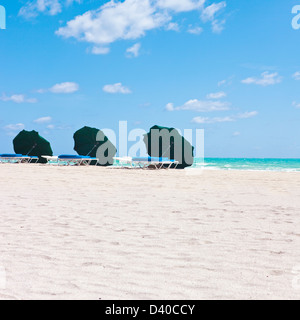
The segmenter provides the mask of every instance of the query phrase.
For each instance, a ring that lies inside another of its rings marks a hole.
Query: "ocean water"
[[[300,159],[254,159],[232,158],[205,158],[205,160],[201,159],[196,159],[192,168],[203,168],[212,170],[216,169],[229,170],[236,170],[273,171],[299,172],[300,172]]]

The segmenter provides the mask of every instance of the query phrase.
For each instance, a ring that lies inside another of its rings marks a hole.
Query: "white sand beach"
[[[1,164],[0,169],[1,204],[0,245],[0,266],[6,275],[0,287],[0,299],[210,299],[300,299],[300,293],[300,240],[300,173],[235,171],[206,171],[201,175],[192,175],[183,170],[173,171],[132,170],[90,167],[54,167],[38,165],[17,165]]]

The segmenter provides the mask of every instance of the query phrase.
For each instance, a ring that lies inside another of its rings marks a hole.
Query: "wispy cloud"
[[[7,135],[12,136],[16,135],[16,133],[25,129],[25,125],[22,123],[19,123],[15,124],[9,124],[3,127],[3,128],[6,132]]]
[[[220,81],[218,83],[218,87],[226,86],[230,86],[232,84],[234,77],[235,76],[232,76],[228,78]]]
[[[131,47],[126,50],[127,56],[128,57],[138,57],[140,53],[141,45],[140,43],[137,43],[135,44]]]
[[[298,109],[300,109],[300,103],[295,101],[292,103],[292,107],[293,106]]]
[[[232,118],[234,117],[226,116],[228,117],[216,117],[212,118],[206,117],[196,117],[192,119],[192,123],[203,124],[219,123],[222,122],[229,122],[236,121]]]
[[[168,10],[176,12],[187,12],[203,8],[203,7],[205,0],[157,0],[156,3],[158,8],[166,10]]]
[[[203,124],[223,123],[226,122],[232,122],[236,121],[240,119],[246,119],[254,117],[258,115],[258,113],[257,111],[253,111],[251,112],[247,112],[236,115],[223,117],[212,117],[214,118],[206,117],[196,117],[192,119],[192,123]]]
[[[68,6],[73,5],[71,4],[78,2],[76,3],[81,3],[84,1],[82,0],[66,0],[66,5]]]
[[[67,94],[76,92],[79,90],[79,86],[77,83],[71,82],[65,82],[63,83],[57,84],[53,86],[53,87],[49,89],[50,92],[55,93],[63,93]]]
[[[174,31],[179,32],[180,30],[179,24],[177,23],[171,22],[166,26],[166,30],[170,31]]]
[[[203,9],[201,16],[202,20],[207,21],[212,21],[214,20],[217,13],[222,9],[226,7],[226,3],[227,2],[223,1],[219,3],[214,3],[207,7]]]
[[[10,124],[5,126],[4,129],[7,130],[14,131],[23,130],[25,127],[25,125],[21,123],[17,123],[19,124]]]
[[[202,28],[198,26],[189,26],[188,30],[187,31],[188,33],[198,35],[202,33],[203,32],[203,28]]]
[[[32,122],[39,124],[43,124],[48,123],[52,121],[52,118],[49,116],[45,117],[42,117],[35,120]]]
[[[221,20],[217,20],[217,19],[212,22],[212,31],[215,33],[220,33],[224,30],[226,21],[225,19]]]
[[[122,85],[122,83],[117,83],[115,84],[110,84],[106,85],[103,87],[103,91],[107,93],[114,94],[120,93],[121,94],[130,94],[131,92],[131,90],[125,86]]]
[[[222,91],[221,92],[211,93],[207,95],[207,99],[220,99],[226,97],[226,93]]]
[[[19,15],[24,17],[28,19],[37,17],[40,14],[45,14],[53,16],[58,14],[62,12],[63,6],[69,6],[76,2],[80,4],[81,0],[30,0],[32,1],[27,1],[27,3],[22,7],[21,8],[19,12]]]
[[[247,84],[254,84],[262,86],[267,86],[274,85],[282,82],[282,78],[277,72],[273,73],[265,72],[261,74],[261,77],[250,77],[246,79],[242,80],[242,83]]]
[[[224,111],[229,110],[230,103],[216,100],[202,100],[195,99],[187,101],[184,105],[176,107],[175,107],[173,103],[168,103],[166,106],[166,110],[169,111],[178,111],[183,110],[188,111],[203,112]]]
[[[298,71],[293,74],[293,78],[298,81],[300,81],[300,71]]]
[[[50,88],[46,89],[41,89],[36,92],[40,93],[44,93],[49,92],[57,94],[69,94],[77,92],[79,90],[79,86],[77,83],[73,82],[62,82],[64,83],[60,83],[56,84]]]
[[[110,48],[106,47],[100,47],[94,46],[91,51],[93,53],[91,54],[100,55],[104,55],[109,53],[110,52]]]
[[[206,22],[210,21],[212,25],[212,31],[215,33],[221,33],[224,29],[224,28],[226,21],[225,19],[218,20],[216,17],[220,11],[226,7],[227,5],[225,1],[221,2],[212,4],[203,9],[201,16],[202,21]]]
[[[276,71],[278,68],[278,66],[274,66],[262,64],[251,63],[247,62],[249,63],[245,63],[241,64],[241,67],[248,69],[263,71]]]
[[[27,97],[23,94],[14,94],[10,96],[6,96],[4,93],[1,98],[0,96],[0,100],[5,102],[9,102],[9,101],[20,104],[21,103],[36,103],[39,101],[35,98],[25,98]]]
[[[143,108],[147,108],[151,106],[151,103],[147,102],[148,103],[143,103],[139,105],[139,106]]]
[[[171,112],[175,110],[174,104],[172,103],[168,103],[165,108],[167,112],[168,111]]]
[[[245,112],[240,114],[235,117],[238,119],[246,119],[254,117],[258,115],[258,112],[257,111],[254,111],[250,112]]]

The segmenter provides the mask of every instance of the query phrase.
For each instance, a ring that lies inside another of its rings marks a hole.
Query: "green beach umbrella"
[[[98,129],[85,126],[79,130],[75,132],[74,136],[74,140],[75,144],[74,149],[79,155],[84,156],[88,156],[99,159],[99,165],[106,166],[113,165],[113,157],[116,155],[117,149],[105,135],[102,131]]]
[[[15,153],[18,154],[26,155],[31,156],[35,156],[39,157],[39,163],[44,163],[48,162],[44,159],[40,157],[44,155],[48,156],[52,156],[53,155],[53,151],[52,150],[49,142],[39,135],[39,133],[35,131],[29,131],[23,130],[17,135],[13,141],[14,149]]]
[[[144,142],[146,146],[147,151],[150,157],[166,157],[172,160],[179,161],[178,169],[183,169],[189,166],[192,166],[194,161],[194,147],[174,128],[164,127],[156,125],[151,127],[149,132],[144,137]]]

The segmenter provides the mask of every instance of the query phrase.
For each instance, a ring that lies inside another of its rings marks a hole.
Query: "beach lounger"
[[[91,165],[92,162],[96,162],[95,165],[97,165],[99,160],[96,158],[89,157],[87,156],[67,155],[61,155],[56,157],[50,156],[41,156],[46,159],[47,159],[48,163],[51,164],[55,164],[63,166],[63,165],[67,166],[74,165],[81,166],[79,165],[84,165],[86,166]]]
[[[42,156],[42,158],[46,159],[48,163],[53,162],[58,162],[58,156]]]
[[[38,157],[32,156],[26,156],[19,154],[0,154],[0,162],[3,163],[37,163],[39,159]]]
[[[145,169],[147,168],[160,169],[164,168],[168,169],[172,168],[176,169],[179,163],[179,162],[175,160],[171,160],[167,158],[149,157],[137,157],[133,158],[129,157],[125,157],[121,158],[115,157],[114,159],[119,162],[121,166],[128,165],[132,167],[137,167]]]
[[[39,157],[35,156],[26,156],[24,157],[29,157],[30,159],[29,163],[37,163],[39,161]]]
[[[132,157],[113,157],[114,160],[118,162],[121,166],[127,165],[132,166]]]
[[[98,165],[98,158],[94,158],[87,156],[68,155],[61,155],[59,156],[58,157],[58,163],[62,165],[83,165],[87,166],[91,164],[94,160]]]

